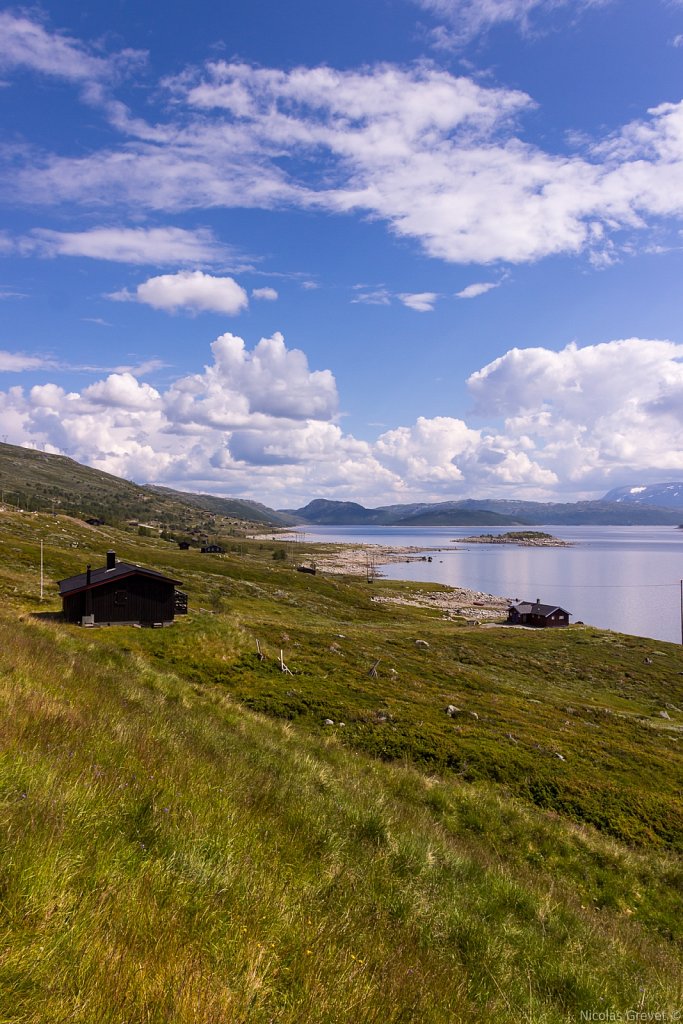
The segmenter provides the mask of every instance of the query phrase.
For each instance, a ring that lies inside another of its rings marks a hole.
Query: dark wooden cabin
[[[223,553],[223,549],[221,546],[214,544],[208,544],[201,547],[201,553]]]
[[[561,607],[549,604],[542,604],[538,599],[535,603],[527,602],[521,602],[511,606],[508,610],[507,622],[511,624],[550,628],[568,626],[570,613]]]
[[[178,548],[181,550],[189,550],[191,544],[187,541],[179,541],[178,544]]]
[[[64,617],[69,622],[84,625],[104,625],[123,624],[153,626],[173,623],[175,615],[187,612],[187,595],[175,589],[179,581],[138,565],[117,560],[114,551],[108,551],[106,567],[91,569],[89,565],[85,572],[59,582]]]

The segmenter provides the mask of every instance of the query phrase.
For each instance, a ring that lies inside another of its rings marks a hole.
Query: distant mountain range
[[[608,492],[603,501],[642,506],[647,505],[675,509],[683,511],[683,483],[673,483],[639,485],[617,488]]]
[[[129,519],[152,520],[178,528],[196,511],[272,526],[287,526],[298,524],[425,527],[430,526],[493,526],[510,527],[544,525],[678,525],[683,523],[683,483],[636,485],[611,490],[602,500],[571,503],[547,503],[500,499],[398,504],[369,508],[354,502],[315,499],[302,508],[277,511],[251,500],[180,491],[156,485],[140,485],[80,464],[66,457],[0,442],[0,500],[28,509],[66,512],[81,517],[103,517],[110,523]]]
[[[683,521],[683,484],[661,486],[678,488],[682,499],[674,505],[673,491],[666,491],[670,501],[669,506],[657,505],[653,502],[628,500],[624,498],[612,499],[609,494],[600,500],[571,503],[546,503],[504,499],[488,500],[466,500],[436,503],[418,503],[367,508],[357,503],[315,499],[302,508],[281,511],[302,524],[333,525],[385,525],[411,527],[428,526],[483,526],[576,525],[676,525]],[[623,488],[619,492],[630,493],[633,489]]]

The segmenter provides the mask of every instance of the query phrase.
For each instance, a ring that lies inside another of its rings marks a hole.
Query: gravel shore
[[[373,600],[379,603],[388,603],[440,609],[447,618],[464,617],[472,621],[489,621],[504,617],[511,602],[508,598],[462,588],[447,587],[440,585],[438,590],[394,596],[377,595]],[[393,547],[376,545],[354,546],[350,545],[316,557],[316,567],[323,572],[365,576],[370,571],[377,575],[377,568],[384,564],[422,561],[430,557],[429,552],[435,553],[453,548]]]

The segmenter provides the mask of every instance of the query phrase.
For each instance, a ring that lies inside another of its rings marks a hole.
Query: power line
[[[512,581],[496,578],[477,577],[479,582],[488,584],[509,586],[519,588],[522,584],[525,588],[540,587],[546,587],[554,589],[636,589],[640,590],[645,589],[679,587],[680,582],[654,584],[563,584],[555,582],[523,581],[518,580]]]

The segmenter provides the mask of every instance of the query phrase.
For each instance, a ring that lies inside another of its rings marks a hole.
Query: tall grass
[[[2,816],[0,1020],[31,1024],[153,1022],[288,1024],[496,1021],[563,1022],[579,1020],[580,1010],[633,1009],[671,1013],[681,1005],[681,864],[673,854],[627,848],[616,840],[521,803],[492,785],[424,774],[409,764],[383,763],[347,749],[338,737],[258,715],[238,704],[225,689],[191,681],[152,656],[48,622],[21,622],[11,616],[0,621],[0,812]]]

